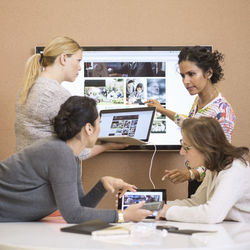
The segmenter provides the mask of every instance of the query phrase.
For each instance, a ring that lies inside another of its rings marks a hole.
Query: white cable
[[[152,180],[151,175],[152,168],[153,162],[154,157],[157,150],[156,145],[154,145],[154,149],[155,147],[154,152],[152,156],[149,170],[149,179],[151,183],[152,184],[154,189],[155,189],[155,186]]]

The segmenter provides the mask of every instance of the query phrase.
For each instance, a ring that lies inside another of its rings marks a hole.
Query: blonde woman
[[[23,88],[17,100],[16,107],[16,119],[15,123],[16,145],[16,151],[19,151],[23,149],[41,138],[52,136],[53,132],[51,121],[57,114],[62,103],[63,103],[72,95],[60,85],[64,81],[73,82],[81,69],[80,64],[82,57],[82,51],[80,45],[75,41],[68,37],[57,37],[51,41],[44,50],[43,55],[37,54],[30,57],[27,62],[23,83]],[[108,143],[101,145],[96,145],[93,150],[87,149],[80,153],[80,159],[84,159],[110,149],[117,149],[122,148],[127,145]]]

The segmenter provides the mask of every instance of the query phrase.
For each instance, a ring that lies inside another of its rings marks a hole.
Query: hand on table
[[[158,220],[165,218],[166,218],[166,214],[167,210],[171,207],[168,205],[164,205],[164,206],[158,213],[156,217],[157,221]]]

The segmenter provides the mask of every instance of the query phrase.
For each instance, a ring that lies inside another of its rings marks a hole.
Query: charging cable
[[[152,180],[151,175],[153,162],[155,155],[155,154],[157,150],[157,148],[155,144],[154,145],[154,152],[152,156],[149,170],[149,179],[151,183],[152,184],[154,189],[155,189],[155,186]]]

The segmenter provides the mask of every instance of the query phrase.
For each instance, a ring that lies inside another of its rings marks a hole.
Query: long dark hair
[[[224,169],[233,162],[234,158],[239,159],[247,165],[245,158],[249,151],[248,147],[236,147],[229,143],[219,123],[216,119],[208,117],[202,117],[198,119],[192,118],[184,120],[182,126],[182,131],[187,138],[190,144],[204,155],[205,159],[205,167],[213,171],[219,172]]]
[[[71,96],[65,103],[61,105],[60,109],[57,115],[53,121],[54,130],[58,138],[64,141],[68,140],[72,138],[80,132],[83,126],[89,123],[93,126],[95,126],[95,121],[98,116],[98,112],[96,106],[96,102],[94,99],[84,96],[85,97],[79,96]]]
[[[218,82],[222,79],[224,75],[223,70],[220,63],[224,61],[224,55],[216,50],[212,52],[208,49],[206,47],[200,46],[195,46],[191,47],[184,47],[181,51],[179,55],[179,57],[178,64],[179,64],[183,61],[190,61],[196,64],[196,66],[200,68],[203,72],[204,74],[210,69],[212,69],[213,73],[211,80],[212,84],[214,84]]]

